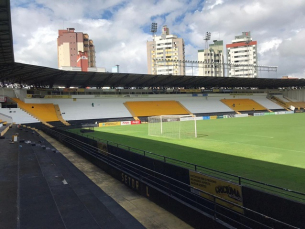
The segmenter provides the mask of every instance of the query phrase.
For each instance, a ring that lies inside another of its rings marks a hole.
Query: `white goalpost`
[[[197,138],[197,133],[196,116],[188,115],[162,115],[160,116],[154,116],[148,117],[148,135],[151,136],[161,136],[171,138],[185,139],[186,138]]]

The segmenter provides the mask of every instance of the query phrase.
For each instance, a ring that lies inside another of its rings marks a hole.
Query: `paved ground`
[[[71,150],[47,135],[40,131],[39,130],[39,134],[49,141],[53,146],[57,149],[71,162],[81,171],[88,177],[99,187],[108,195],[111,197],[141,223],[144,227],[157,229],[158,228],[162,228],[186,229],[191,227],[183,221],[178,218],[149,200],[133,191],[119,181],[113,178],[102,170],[89,162]]]
[[[120,229],[120,228],[141,229],[145,227],[131,215],[78,169],[65,157],[37,133],[27,129],[20,130],[13,126],[5,135],[6,139],[0,139],[0,228],[21,228],[42,229],[51,228],[62,229],[105,228]],[[11,136],[17,133],[19,140],[23,139],[23,142],[10,143]]]

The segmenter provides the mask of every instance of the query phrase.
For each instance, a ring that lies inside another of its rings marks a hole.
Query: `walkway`
[[[80,228],[127,228],[138,229],[145,227],[140,223],[123,208],[89,179],[58,151],[37,133],[29,129],[18,130],[15,126],[6,133],[6,139],[0,139],[0,217],[0,228],[29,228],[33,229],[37,228],[71,228],[75,229]],[[18,133],[19,140],[25,140],[24,142],[11,144],[10,141],[12,135]]]

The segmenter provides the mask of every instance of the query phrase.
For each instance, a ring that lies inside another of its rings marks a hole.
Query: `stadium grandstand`
[[[305,105],[305,79],[293,79],[237,78],[137,74],[127,73],[79,72],[67,71],[14,62],[12,30],[9,0],[0,0],[1,49],[0,58],[1,73],[0,102],[0,228],[179,228],[303,228],[305,224],[304,214],[305,210],[304,166],[302,162],[304,151],[301,139]],[[171,134],[179,131],[179,139],[159,136],[148,136],[147,128],[152,125],[162,133],[167,131]],[[189,121],[197,137],[183,140],[180,136]],[[143,196],[169,212],[158,210],[137,196]],[[114,178],[105,181],[106,185],[101,187],[98,182],[106,178],[102,170]],[[151,116],[161,117],[162,122],[149,123]],[[107,191],[114,179],[122,185]],[[153,221],[159,222],[159,226],[150,222],[156,212],[169,215],[157,215]],[[130,196],[124,198],[121,190],[125,188]],[[86,167],[95,168],[94,172],[85,172]],[[288,138],[287,131],[292,137]]]

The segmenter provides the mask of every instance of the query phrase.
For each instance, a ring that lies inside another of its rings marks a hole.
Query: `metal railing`
[[[95,160],[99,160],[106,164],[119,170],[137,179],[141,182],[165,194],[170,198],[173,198],[183,204],[190,206],[200,213],[208,217],[229,228],[235,227],[242,228],[298,228],[294,226],[260,213],[244,207],[201,190],[200,190],[178,180],[142,166],[110,153],[104,151],[91,145],[76,139],[66,134],[47,127],[42,127],[43,131],[66,145],[77,152],[81,152],[91,156]],[[220,205],[219,202],[224,202],[233,206],[246,214],[241,213]],[[208,196],[208,199],[201,196],[202,195]]]
[[[268,192],[269,193],[274,194],[291,199],[296,201],[305,202],[305,193],[300,192],[270,184],[258,181],[240,176],[199,165],[183,161],[173,158],[136,148],[124,145],[124,144],[117,143],[108,140],[102,139],[92,136],[87,133],[83,133],[77,132],[76,134],[87,137],[100,142],[133,152],[144,156],[162,161],[171,164],[176,165],[198,172],[203,173],[207,175],[213,176],[227,181],[246,186],[251,187]],[[73,133],[70,128],[68,131]]]

